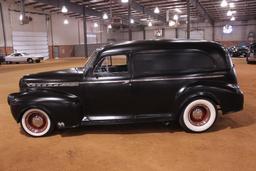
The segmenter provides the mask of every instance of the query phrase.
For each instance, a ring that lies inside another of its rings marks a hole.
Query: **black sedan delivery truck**
[[[186,131],[195,132],[202,132],[208,130],[214,123],[219,113],[227,114],[225,113],[240,111],[243,107],[243,95],[239,88],[234,67],[228,54],[222,46],[214,42],[200,41],[154,40],[148,41],[135,41],[106,46],[95,51],[88,60],[85,66],[81,68],[74,68],[56,71],[27,75],[20,80],[20,93],[9,94],[8,101],[12,114],[16,121],[20,123],[24,131],[30,135],[37,137],[46,135],[53,131],[55,127],[64,128],[91,125],[138,123],[139,122],[168,122],[176,119]]]

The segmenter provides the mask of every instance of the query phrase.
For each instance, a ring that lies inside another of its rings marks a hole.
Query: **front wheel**
[[[21,119],[21,126],[26,133],[31,136],[36,137],[41,137],[50,134],[53,130],[54,128],[52,120],[50,118],[47,113],[40,109],[34,108],[27,110],[23,115]]]
[[[27,61],[29,63],[33,63],[34,62],[32,58],[28,58]]]
[[[217,117],[217,111],[214,103],[208,100],[204,99],[196,99],[185,106],[185,108],[180,116],[179,120],[180,124],[186,131],[193,132],[203,132],[209,129],[214,123]]]

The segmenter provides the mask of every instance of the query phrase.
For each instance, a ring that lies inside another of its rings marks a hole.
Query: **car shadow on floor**
[[[77,136],[87,134],[134,134],[155,133],[165,133],[186,132],[179,126],[178,122],[170,122],[169,126],[163,123],[142,123],[138,124],[120,125],[90,126],[72,129],[69,129],[59,130],[54,133],[63,137],[73,136]],[[245,119],[243,116],[235,119],[229,116],[220,116],[213,127],[206,132],[210,132],[209,133],[220,131],[226,129],[236,129],[249,126],[254,124],[256,121],[255,119],[248,116],[247,115]]]
[[[160,123],[156,122],[157,123],[146,123],[118,125],[107,125],[89,126],[85,126],[77,128],[63,129],[59,129],[55,131],[50,135],[48,136],[54,136],[59,135],[62,137],[67,137],[78,136],[88,134],[134,134],[157,133],[167,133],[186,132],[179,126],[178,122],[172,122],[168,125],[164,123]],[[234,119],[233,117],[229,116],[220,116],[217,120],[213,127],[207,131],[208,133],[217,132],[226,129],[236,129],[249,126],[255,124],[256,120],[247,115],[245,118],[245,116],[241,116],[238,118]],[[25,135],[26,135],[21,129],[21,133]]]
[[[153,133],[176,132],[182,131],[182,129],[178,126],[180,125],[174,124],[167,125],[164,123],[141,123],[139,124],[135,124],[115,125],[106,125],[90,126],[86,126],[78,128],[70,129],[57,130],[55,134],[59,134],[63,137],[70,136],[77,136],[85,134],[138,134]]]

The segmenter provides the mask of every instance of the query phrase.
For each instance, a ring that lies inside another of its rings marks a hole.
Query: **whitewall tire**
[[[192,132],[203,132],[209,129],[214,123],[217,117],[217,113],[216,108],[214,103],[208,100],[204,99],[196,99],[185,106],[185,108],[180,116],[180,125],[186,130]]]
[[[53,124],[50,118],[47,113],[40,109],[34,108],[27,110],[23,115],[21,119],[21,126],[25,132],[31,136],[36,137],[41,137],[46,135],[50,133],[53,129]]]

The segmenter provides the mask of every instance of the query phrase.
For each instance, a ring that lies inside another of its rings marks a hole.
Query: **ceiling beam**
[[[190,0],[190,4],[195,8],[196,8],[199,13],[203,16],[212,24],[214,23],[214,21],[203,6],[199,3],[199,0]]]
[[[164,24],[166,21],[165,17],[164,17],[160,15],[156,14],[152,11],[146,7],[140,4],[133,0],[130,4],[132,9],[136,11],[141,12],[152,18],[163,22]],[[125,4],[120,2],[118,3],[128,8],[129,7]]]
[[[83,6],[79,5],[78,4],[63,0],[57,0],[59,1],[51,0],[35,0],[38,2],[46,4],[59,8],[61,8],[61,6],[65,5],[71,13],[72,12],[79,13],[79,14],[83,14],[83,10]],[[101,17],[102,15],[102,13],[87,7],[84,7],[85,9],[85,14],[89,16],[94,16]]]

